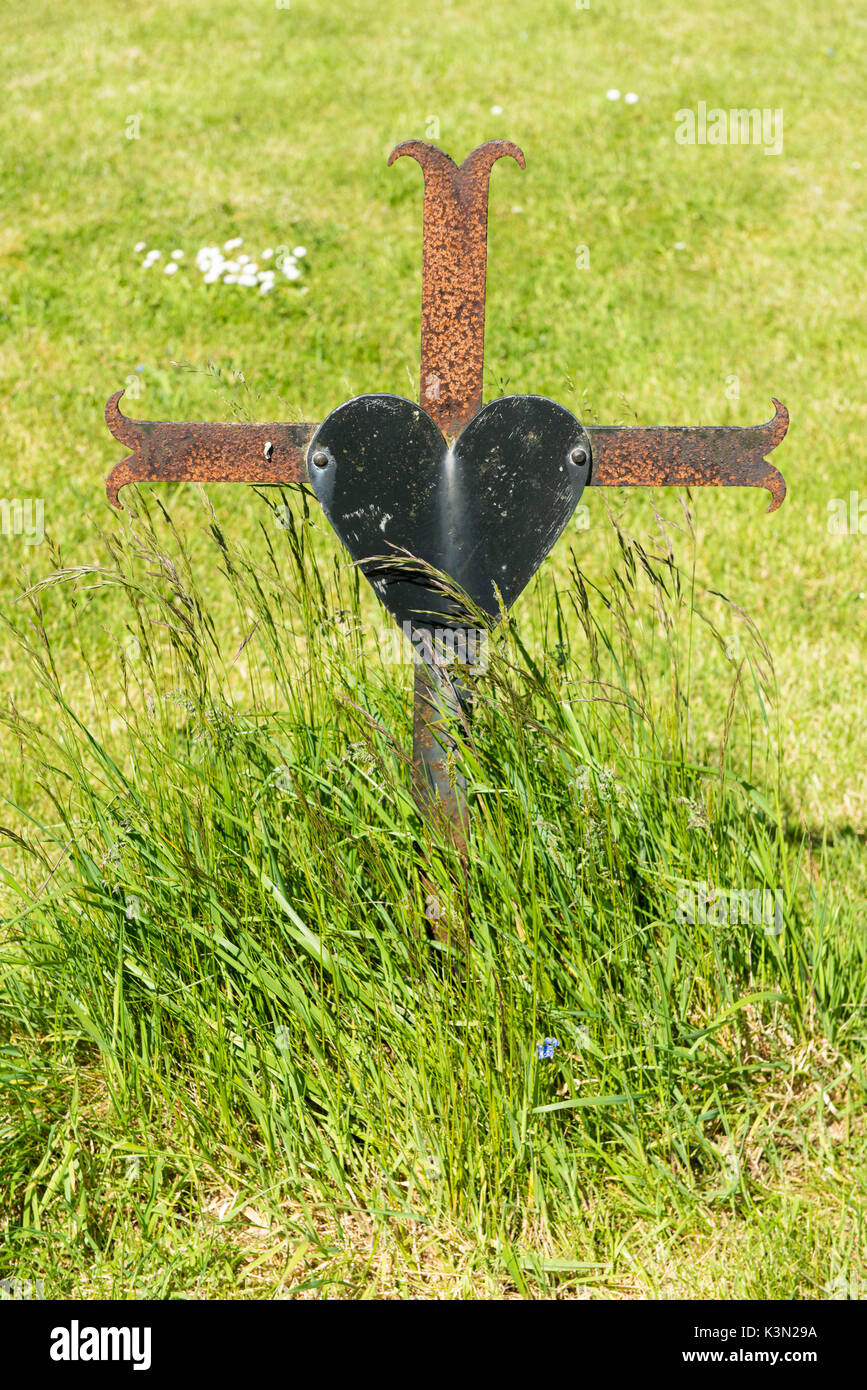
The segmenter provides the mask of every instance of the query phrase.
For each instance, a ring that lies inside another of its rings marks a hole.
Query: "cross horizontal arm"
[[[164,481],[233,481],[271,485],[299,483],[307,480],[306,449],[316,425],[304,423],[234,424],[132,420],[119,411],[120,390],[106,404],[105,418],[112,435],[134,452],[113,467],[106,481],[107,496],[112,505],[119,509],[118,491],[128,483],[145,480]]]
[[[110,503],[120,509],[119,490],[129,483],[140,481],[232,481],[263,485],[288,485],[308,482],[306,453],[317,423],[232,424],[133,420],[121,414],[118,404],[123,392],[115,392],[106,405],[106,420],[112,435],[134,452],[112,468],[105,484]],[[592,455],[590,486],[738,486],[767,488],[773,500],[767,511],[777,510],[787,494],[784,478],[764,457],[780,444],[788,427],[788,411],[776,399],[774,419],[760,426],[640,427],[588,426]]]
[[[719,426],[642,428],[597,426],[587,428],[592,450],[591,486],[752,486],[768,489],[772,499],[767,512],[778,510],[786,495],[786,485],[782,474],[764,458],[782,441],[788,428],[789,416],[785,407],[774,398],[775,415],[769,422],[755,427]]]

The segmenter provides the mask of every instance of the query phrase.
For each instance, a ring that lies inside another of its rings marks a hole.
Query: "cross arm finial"
[[[119,490],[129,483],[144,480],[169,481],[240,481],[250,484],[278,485],[304,482],[307,478],[306,448],[316,426],[308,423],[228,424],[205,422],[172,422],[137,420],[124,416],[118,407],[124,391],[118,391],[108,400],[104,414],[110,433],[134,453],[114,466],[105,482],[109,502],[120,510]]]
[[[593,450],[590,486],[729,486],[766,488],[772,496],[767,512],[779,509],[786,496],[786,482],[777,468],[767,462],[766,456],[781,443],[788,429],[789,417],[786,407],[774,397],[775,414],[769,422],[758,426],[636,427],[587,426]]]

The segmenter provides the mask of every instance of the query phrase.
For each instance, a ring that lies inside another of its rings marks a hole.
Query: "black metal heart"
[[[333,411],[316,431],[308,450],[308,471],[314,491],[337,534],[397,621],[422,628],[461,621],[455,600],[432,586],[430,576],[404,559],[402,551],[448,575],[494,621],[500,614],[497,590],[507,608],[518,597],[561,534],[581,496],[591,470],[590,438],[568,410],[543,396],[500,397],[483,408],[450,446],[425,409],[399,396],[383,394],[356,397]]]

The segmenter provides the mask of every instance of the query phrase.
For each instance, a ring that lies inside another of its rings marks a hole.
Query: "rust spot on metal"
[[[768,423],[753,427],[722,426],[635,428],[631,427],[587,427],[594,453],[590,486],[737,486],[766,488],[772,496],[767,512],[773,512],[781,506],[786,494],[786,485],[782,474],[764,457],[780,444],[788,429],[789,417],[785,406],[774,397],[775,415]]]
[[[488,141],[470,153],[460,166],[436,146],[413,139],[397,146],[390,155],[389,165],[405,154],[417,160],[424,175],[420,401],[448,438],[458,433],[482,407],[487,223],[490,172],[496,160],[511,156],[523,170],[526,161],[520,148],[508,141]]]
[[[295,484],[307,481],[306,449],[316,425],[305,423],[232,424],[135,420],[121,414],[118,404],[124,392],[118,391],[108,401],[104,415],[111,434],[134,452],[114,467],[106,480],[106,493],[111,504],[121,510],[118,494],[122,487],[137,481],[229,481],[269,485]]]

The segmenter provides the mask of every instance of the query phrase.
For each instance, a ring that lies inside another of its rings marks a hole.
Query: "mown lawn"
[[[12,2],[0,14],[0,496],[44,504],[45,540],[0,535],[0,756],[3,760],[0,1041],[0,1277],[40,1277],[51,1296],[839,1297],[863,1295],[865,902],[865,536],[828,530],[835,500],[864,495],[866,20],[838,0],[813,13],[769,0],[737,6],[445,3],[423,14],[395,4],[188,5]],[[456,855],[420,824],[408,793],[409,670],[383,661],[382,621],[322,519],[300,494],[174,484],[127,494],[122,515],[107,508],[101,479],[123,454],[101,419],[106,397],[129,382],[125,412],[149,418],[318,419],[355,392],[416,393],[422,177],[410,160],[385,167],[394,143],[435,137],[457,159],[488,138],[515,139],[528,168],[503,161],[492,173],[487,330],[487,392],[538,392],[562,401],[587,423],[759,423],[782,398],[793,423],[774,460],[788,479],[788,501],[771,517],[757,492],[587,492],[587,526],[569,528],[524,598],[482,689],[465,762],[475,819],[466,895]],[[784,151],[677,144],[675,112],[698,105],[783,110]],[[277,275],[273,292],[202,280],[195,252],[240,236],[239,254],[304,247],[295,281]],[[697,887],[781,894],[784,927],[678,920],[677,893]],[[428,941],[425,908],[433,882],[453,931],[452,950]]]

